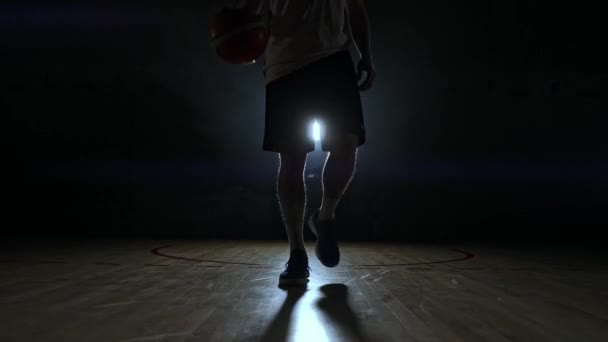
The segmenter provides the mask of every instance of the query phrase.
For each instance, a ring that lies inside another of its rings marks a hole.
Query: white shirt
[[[344,49],[348,49],[352,40],[349,25],[344,25],[347,20],[345,15],[346,7],[346,0],[269,0],[270,20],[269,24],[270,38],[265,51],[264,71],[266,84],[301,68],[310,63]]]

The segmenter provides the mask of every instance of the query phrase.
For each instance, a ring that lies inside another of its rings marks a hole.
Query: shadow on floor
[[[296,287],[280,287],[287,292],[287,297],[271,323],[262,336],[260,340],[262,342],[273,342],[275,341],[280,342],[287,341],[288,339],[289,328],[293,310],[299,299],[300,300],[307,290],[307,286]]]
[[[345,341],[364,342],[368,341],[362,331],[359,320],[354,312],[348,304],[348,287],[343,284],[329,284],[318,288],[323,295],[316,302],[316,308],[312,307],[309,310],[315,310],[318,308],[322,314],[328,318],[328,322],[334,325],[331,327],[332,332],[328,337],[333,341]],[[270,342],[283,342],[289,339],[289,330],[292,319],[292,313],[297,303],[307,291],[307,287],[290,287],[282,289],[287,291],[287,296],[281,307],[259,341]]]
[[[342,339],[348,341],[364,342],[368,341],[364,335],[358,318],[348,303],[348,287],[343,284],[329,284],[321,287],[320,290],[325,296],[317,301],[317,305],[322,311],[334,324]]]

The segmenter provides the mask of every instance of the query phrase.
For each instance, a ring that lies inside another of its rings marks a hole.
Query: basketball
[[[254,62],[264,53],[269,37],[268,30],[266,29],[263,17],[250,9],[242,8],[224,8],[214,16],[212,21],[211,32],[212,45],[219,58],[225,62],[231,64],[249,64]]]

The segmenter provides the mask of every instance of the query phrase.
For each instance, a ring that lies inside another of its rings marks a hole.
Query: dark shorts
[[[323,151],[328,151],[330,138],[350,133],[355,135],[358,139],[358,146],[365,143],[366,138],[360,94],[358,87],[355,68],[350,54],[346,49],[306,66],[267,84],[266,93],[265,130],[264,134],[263,149],[267,151],[282,152],[313,152],[316,144],[312,138],[311,123],[316,119],[322,127],[321,147]]]

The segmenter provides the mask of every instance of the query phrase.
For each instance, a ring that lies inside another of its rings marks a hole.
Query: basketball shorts
[[[358,138],[358,146],[365,144],[366,137],[361,100],[354,63],[348,50],[344,50],[309,64],[285,76],[270,82],[266,86],[265,105],[265,127],[263,145],[263,150],[277,152],[311,152],[315,150],[315,144],[311,130],[311,124],[316,120],[321,127],[321,150],[327,151],[332,137],[337,137],[348,133],[353,134]]]

